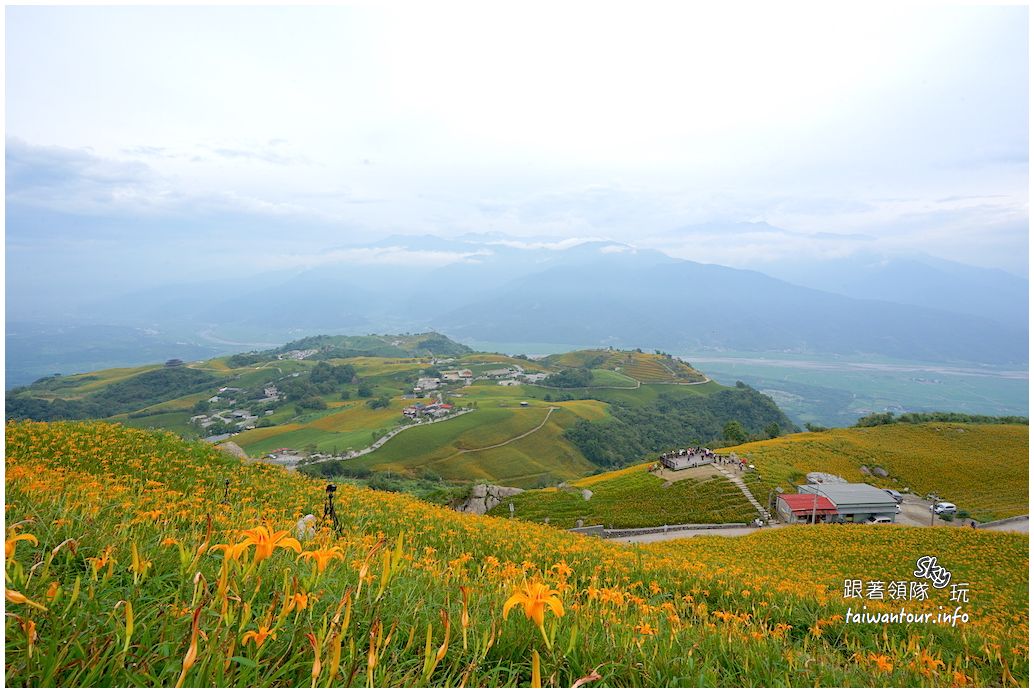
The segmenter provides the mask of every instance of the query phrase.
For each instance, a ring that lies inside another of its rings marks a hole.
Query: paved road
[[[1016,532],[1029,533],[1029,519],[1023,519],[1019,520],[1015,520],[992,527],[982,528],[986,530],[999,531],[1012,531]]]

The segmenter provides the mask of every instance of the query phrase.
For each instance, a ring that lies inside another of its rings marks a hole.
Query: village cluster
[[[503,368],[487,370],[475,376],[471,369],[453,369],[440,371],[440,377],[421,376],[417,380],[412,392],[417,396],[437,390],[447,385],[455,383],[466,385],[470,385],[477,381],[491,381],[500,386],[515,386],[539,383],[547,378],[549,374],[544,372],[528,373],[519,365],[513,365]]]
[[[215,405],[225,407],[216,411],[192,416],[189,422],[207,430],[218,422],[226,426],[233,426],[237,431],[255,429],[259,416],[249,409],[235,408],[239,394],[245,391],[241,388],[229,387],[220,387],[217,394],[206,400],[209,405]],[[275,385],[268,383],[263,388],[263,397],[254,402],[260,406],[272,407],[284,397]],[[273,408],[265,408],[262,413],[270,416],[273,412]],[[209,438],[222,438],[228,435],[224,433],[219,436],[212,436]]]

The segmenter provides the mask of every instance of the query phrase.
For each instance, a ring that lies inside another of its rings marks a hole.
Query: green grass
[[[635,387],[638,381],[631,377],[615,371],[600,369],[592,369],[591,374],[592,374],[591,387]]]
[[[548,517],[551,525],[570,528],[580,519],[587,525],[601,524],[613,528],[652,527],[667,524],[748,522],[756,517],[756,512],[739,490],[725,479],[716,475],[701,479],[687,479],[675,482],[665,489],[663,480],[648,471],[648,465],[639,465],[623,470],[603,474],[575,482],[576,489],[589,489],[594,495],[587,501],[578,493],[555,488],[527,491],[508,500],[514,504],[516,518],[542,523]],[[506,503],[493,509],[489,514],[506,517],[510,514]]]

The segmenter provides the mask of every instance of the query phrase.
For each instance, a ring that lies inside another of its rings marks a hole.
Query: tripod
[[[322,521],[327,521],[329,519],[336,535],[340,537],[341,531],[340,524],[335,510],[334,501],[334,494],[337,489],[335,484],[329,484],[326,488],[327,497],[324,506]]]

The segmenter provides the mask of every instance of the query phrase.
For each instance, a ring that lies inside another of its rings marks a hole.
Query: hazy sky
[[[715,3],[688,8],[639,2],[615,6],[566,3],[432,3],[420,5],[270,8],[7,8],[6,162],[8,290],[51,273],[96,273],[114,282],[132,277],[189,276],[263,261],[262,254],[306,253],[392,234],[494,232],[524,237],[603,237],[659,249],[690,259],[751,267],[789,257],[915,251],[1026,275],[1028,251],[1028,19],[1025,7],[853,6]]]

